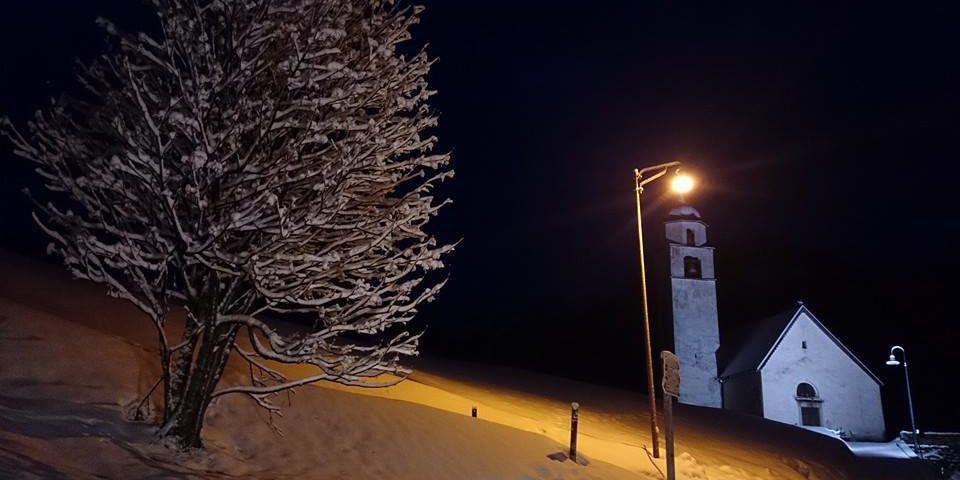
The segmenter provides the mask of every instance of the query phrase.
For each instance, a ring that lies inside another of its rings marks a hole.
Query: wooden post
[[[675,469],[674,446],[673,429],[672,406],[673,400],[671,396],[665,392],[663,398],[665,421],[666,462],[667,474],[667,480],[675,480]]]
[[[472,408],[471,414],[473,418],[477,418],[477,408],[478,407],[474,406]]]
[[[577,441],[578,419],[579,404],[576,401],[571,404],[571,430],[570,443],[569,458],[576,463],[577,461]]]
[[[662,382],[665,424],[666,461],[667,467],[667,480],[675,480],[674,437],[672,411],[673,398],[679,398],[680,386],[680,366],[679,359],[672,353],[668,351],[661,351],[661,357],[663,368]]]

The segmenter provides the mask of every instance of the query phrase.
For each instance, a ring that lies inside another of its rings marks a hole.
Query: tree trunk
[[[188,316],[181,340],[186,343],[177,354],[175,364],[170,367],[170,382],[169,391],[166,395],[168,401],[165,408],[163,422],[165,426],[171,419],[173,414],[179,407],[179,403],[182,398],[185,385],[191,373],[195,348],[199,342],[199,337],[193,338],[199,328],[196,320]]]
[[[238,330],[236,325],[217,327],[213,332],[205,330],[196,341],[200,344],[190,347],[191,352],[197,347],[196,356],[190,355],[187,362],[178,362],[178,375],[181,379],[181,386],[175,394],[175,408],[170,412],[166,421],[160,430],[161,436],[173,439],[179,447],[194,448],[202,446],[201,432],[205,415],[211,400],[211,396],[223,373],[232,348],[233,342]]]

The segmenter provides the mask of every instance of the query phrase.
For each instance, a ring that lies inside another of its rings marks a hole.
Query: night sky
[[[420,321],[429,326],[424,346],[427,352],[531,368],[639,390],[643,387],[638,265],[632,169],[679,158],[703,183],[687,200],[704,214],[710,243],[716,247],[721,337],[724,343],[759,319],[795,305],[799,298],[881,378],[889,430],[907,425],[902,370],[883,365],[891,344],[907,347],[920,429],[960,430],[960,410],[946,394],[958,373],[956,202],[960,134],[958,6],[782,6],[776,5],[702,6],[687,2],[470,2],[430,0],[413,40],[439,58],[430,77],[442,123],[436,130],[443,148],[453,152],[457,177],[442,190],[456,201],[436,220],[434,230],[442,239],[463,241],[451,259],[450,282],[436,302],[423,309]],[[131,29],[151,28],[150,17],[135,1],[42,1],[6,4],[0,22],[0,112],[20,122],[50,97],[75,88],[73,59],[90,59],[105,45],[93,19],[102,14]],[[46,243],[29,221],[29,207],[18,189],[37,184],[28,167],[3,145],[0,187],[0,247],[40,258]],[[653,320],[662,319],[667,296],[662,219],[675,200],[660,181],[645,191],[645,225]]]

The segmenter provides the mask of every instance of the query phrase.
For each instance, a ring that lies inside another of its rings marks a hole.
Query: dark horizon
[[[441,239],[463,241],[450,260],[450,282],[436,302],[423,308],[419,322],[429,326],[424,351],[530,368],[639,390],[643,387],[637,246],[631,169],[680,158],[703,183],[687,200],[704,214],[710,244],[716,247],[721,339],[735,338],[736,332],[801,300],[884,381],[883,394],[889,432],[907,426],[902,370],[883,365],[891,345],[902,344],[909,354],[919,428],[960,431],[960,409],[943,393],[943,382],[960,364],[951,353],[958,340],[952,293],[956,268],[953,183],[958,173],[958,124],[957,7],[946,3],[913,9],[838,7],[638,5],[615,1],[602,10],[537,1],[517,5],[502,1],[468,4],[430,0],[412,41],[438,58],[430,77],[441,125],[435,130],[442,148],[452,151],[457,177],[441,190],[456,201],[432,225]],[[20,124],[50,97],[76,88],[74,59],[90,59],[105,46],[93,19],[103,15],[130,29],[152,27],[141,6],[116,0],[77,3],[46,0],[8,6],[0,24],[0,59],[6,70],[0,81],[0,112]],[[0,247],[40,258],[47,242],[29,220],[30,206],[19,190],[39,184],[26,163],[13,157],[4,141]],[[645,191],[645,228],[653,320],[662,322],[667,291],[662,220],[673,200],[662,181]]]

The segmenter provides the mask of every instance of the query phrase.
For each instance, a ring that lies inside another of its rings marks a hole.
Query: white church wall
[[[883,438],[884,426],[879,385],[803,312],[770,356],[761,373],[763,412],[764,417],[789,424],[800,425],[800,411],[796,396],[797,385],[803,382],[813,385],[821,400],[821,421],[823,426],[849,432],[854,438],[875,440]]]
[[[715,281],[698,279],[672,278],[672,297],[674,336],[674,352],[679,358],[681,366],[680,402],[688,404],[721,408],[721,394],[717,374],[716,352],[719,347],[719,341]]]

